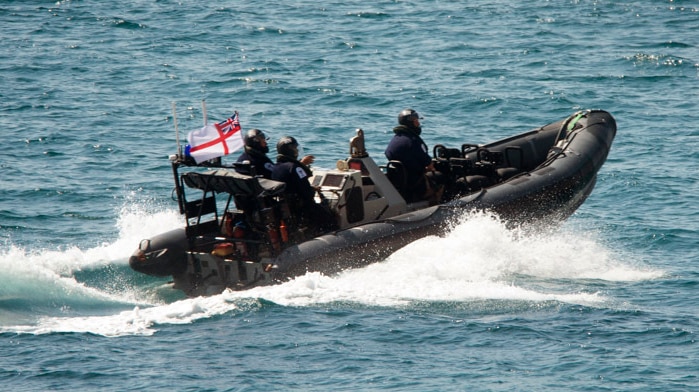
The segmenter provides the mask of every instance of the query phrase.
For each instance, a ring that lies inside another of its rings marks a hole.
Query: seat
[[[210,196],[204,198],[186,202],[185,205],[185,214],[187,219],[196,218],[200,218],[205,215],[212,214],[216,214],[217,210],[216,201],[214,196]]]
[[[386,176],[396,189],[403,197],[407,202],[407,176],[402,162],[396,160],[392,160],[387,162],[386,169]]]
[[[522,172],[524,165],[524,156],[523,152],[521,148],[516,146],[511,146],[506,148],[503,152],[504,162],[504,167],[497,169],[496,172],[501,181],[504,181]]]
[[[186,232],[188,236],[199,236],[218,231],[218,220],[217,207],[215,198],[212,193],[212,196],[204,197],[200,199],[185,202],[185,213],[187,225]]]
[[[436,159],[441,159],[448,160],[452,158],[462,158],[462,151],[457,148],[448,148],[440,144],[436,144],[433,149],[433,157]]]

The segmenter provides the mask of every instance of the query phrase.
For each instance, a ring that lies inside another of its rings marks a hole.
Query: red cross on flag
[[[187,141],[189,145],[189,153],[196,162],[199,163],[231,153],[243,147],[244,143],[241,131],[239,120],[237,111],[233,116],[221,122],[214,124],[209,124],[197,130],[190,132],[187,136]]]

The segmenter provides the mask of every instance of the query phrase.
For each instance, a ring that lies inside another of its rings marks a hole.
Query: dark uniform
[[[238,165],[235,169],[238,173],[259,176],[269,179],[271,178],[272,170],[275,164],[264,154],[260,153],[245,146],[245,152],[238,157],[237,163],[241,164],[246,161],[251,165],[252,169],[251,171],[243,165]]]
[[[267,138],[263,132],[257,129],[250,129],[244,137],[244,151],[237,160],[237,164],[235,168],[237,172],[242,174],[260,176],[268,179],[271,178],[271,174],[274,163],[268,158],[266,154],[269,150],[267,143]],[[243,165],[246,160],[249,165]]]
[[[432,196],[433,192],[432,187],[425,173],[425,169],[432,163],[432,159],[428,152],[428,148],[425,142],[421,139],[420,135],[422,130],[419,123],[419,117],[418,113],[411,109],[405,109],[398,115],[399,125],[393,128],[394,136],[390,141],[385,151],[385,156],[390,160],[400,161],[404,167],[406,178],[406,187],[409,194],[403,195],[408,202],[424,199]]]
[[[272,170],[271,179],[286,183],[286,193],[290,201],[292,210],[299,212],[301,220],[311,224],[319,232],[327,232],[337,228],[337,222],[334,215],[326,207],[315,202],[315,191],[308,180],[312,175],[311,170],[305,165],[297,160],[298,156],[298,144],[293,137],[283,137],[277,145],[278,156],[277,161]]]

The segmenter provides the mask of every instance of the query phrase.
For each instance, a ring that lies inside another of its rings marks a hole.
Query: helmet
[[[266,154],[269,150],[268,146],[265,143],[264,147],[262,142],[268,140],[263,131],[256,129],[248,130],[244,137],[244,145],[254,150],[260,151]]]
[[[283,136],[278,142],[276,147],[278,154],[282,155],[296,159],[298,156],[298,144],[297,140],[293,137],[289,136]]]
[[[405,126],[412,127],[413,125],[413,120],[416,119],[420,119],[419,115],[415,110],[411,109],[404,109],[399,113],[398,118],[398,123]]]

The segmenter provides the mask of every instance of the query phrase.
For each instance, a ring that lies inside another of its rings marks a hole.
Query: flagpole
[[[177,117],[176,112],[176,103],[174,100],[172,103],[173,118],[176,136],[177,151],[178,157],[182,157],[182,152],[180,142],[179,134]]]

